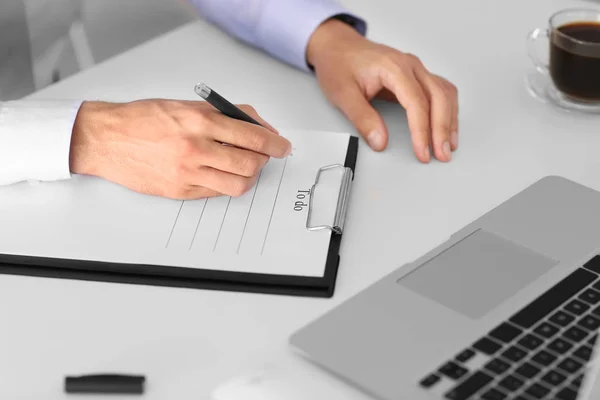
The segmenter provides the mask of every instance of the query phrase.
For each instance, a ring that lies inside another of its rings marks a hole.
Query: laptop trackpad
[[[473,318],[480,318],[524,287],[538,278],[559,262],[485,230],[478,230],[398,281],[403,286],[466,316]]]

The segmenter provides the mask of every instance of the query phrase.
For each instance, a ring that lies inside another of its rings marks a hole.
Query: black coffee
[[[550,53],[550,73],[555,85],[560,91],[573,98],[586,101],[600,101],[600,23],[590,22],[578,22],[564,25],[557,29],[560,33],[554,32],[552,35]]]

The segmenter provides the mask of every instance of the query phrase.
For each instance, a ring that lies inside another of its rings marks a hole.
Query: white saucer
[[[561,93],[554,85],[549,75],[540,72],[534,69],[528,72],[525,78],[526,87],[529,93],[535,98],[544,103],[550,104],[567,111],[600,114],[600,102],[585,102],[575,100]]]

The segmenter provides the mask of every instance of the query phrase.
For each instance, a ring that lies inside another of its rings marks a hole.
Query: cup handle
[[[544,38],[550,41],[550,34],[548,29],[536,28],[529,33],[528,38],[528,54],[530,58],[533,62],[536,68],[540,73],[545,74],[549,74],[549,69],[548,65],[541,60],[536,50],[536,44],[539,39]]]

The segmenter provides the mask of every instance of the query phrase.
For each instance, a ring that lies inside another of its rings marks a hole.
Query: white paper
[[[164,265],[228,271],[322,277],[330,240],[331,231],[307,231],[306,224],[310,191],[320,167],[335,164],[344,164],[350,135],[321,132],[288,131],[281,133],[292,142],[294,150],[286,159],[271,159],[263,170],[255,187],[243,196],[236,198],[222,197],[190,201],[178,201],[139,194],[98,178],[75,176],[72,180],[34,185],[26,183],[0,188],[0,253],[71,259],[81,259],[133,264]],[[318,200],[321,205],[324,198],[329,196],[320,196]],[[330,201],[334,204],[338,199],[331,196]]]

